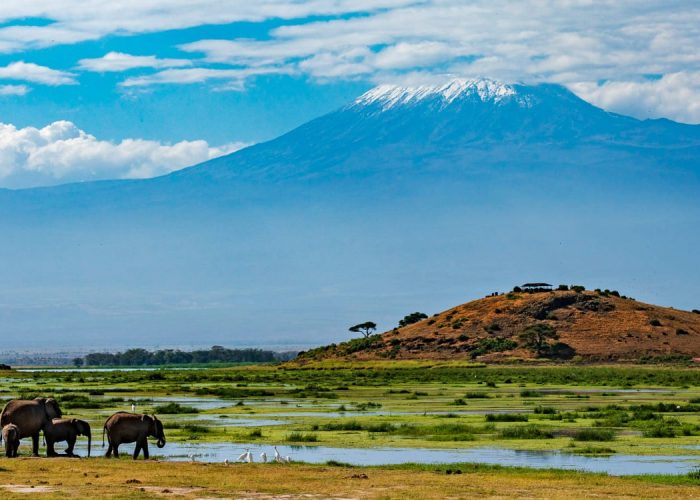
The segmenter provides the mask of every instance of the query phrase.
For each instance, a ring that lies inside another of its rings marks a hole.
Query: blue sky
[[[643,118],[664,117],[688,123],[700,123],[700,4],[680,1],[521,1],[324,0],[304,1],[261,0],[254,2],[209,0],[33,0],[29,2],[5,2],[0,9],[0,187],[16,188],[104,178],[128,178],[160,175],[274,137],[318,115],[333,110],[378,83],[422,84],[457,77],[488,77],[508,81],[560,83],[602,108]]]

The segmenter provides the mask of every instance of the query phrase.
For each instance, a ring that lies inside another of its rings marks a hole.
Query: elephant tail
[[[103,431],[102,437],[103,439],[102,446],[104,449],[105,443],[105,439],[106,425],[103,426]]]

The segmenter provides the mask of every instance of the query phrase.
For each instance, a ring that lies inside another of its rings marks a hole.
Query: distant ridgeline
[[[287,361],[296,357],[297,352],[278,352],[267,350],[249,348],[243,349],[229,349],[219,346],[214,346],[208,350],[201,350],[187,351],[168,349],[153,351],[137,348],[115,353],[91,353],[83,357],[74,358],[73,364],[77,366],[138,366],[188,364],[226,363],[257,363]]]

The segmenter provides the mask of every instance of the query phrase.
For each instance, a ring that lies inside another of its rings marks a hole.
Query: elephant
[[[88,439],[88,457],[90,457],[91,451],[91,429],[88,421],[67,418],[53,419],[51,423],[44,430],[44,436],[46,440],[48,456],[57,456],[53,446],[57,442],[65,441],[69,444],[66,450],[66,454],[71,457],[76,456],[73,451],[77,436],[86,436]]]
[[[17,452],[20,442],[20,433],[18,427],[14,424],[6,424],[2,429],[2,438],[5,443],[5,456],[9,458],[13,458],[18,456]]]
[[[106,457],[110,458],[113,452],[115,458],[119,457],[118,450],[119,444],[137,442],[133,454],[133,460],[137,459],[141,450],[143,450],[145,460],[149,458],[148,443],[147,439],[149,436],[157,438],[157,448],[163,448],[166,443],[162,422],[154,415],[137,414],[125,412],[117,412],[108,418],[103,427],[103,447],[104,445],[104,436],[106,431],[108,443],[108,449],[106,453]]]
[[[0,428],[8,424],[16,424],[20,431],[19,438],[32,437],[32,456],[38,456],[39,446],[39,435],[47,426],[51,424],[52,419],[61,417],[62,413],[56,400],[49,398],[36,398],[32,400],[12,400],[7,403],[0,414]]]

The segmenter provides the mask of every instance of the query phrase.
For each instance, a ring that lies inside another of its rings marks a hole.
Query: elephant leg
[[[75,456],[74,452],[74,448],[76,440],[76,438],[70,438],[70,436],[67,440],[68,447],[65,449],[67,455],[71,457]]]
[[[39,456],[39,433],[37,432],[31,436],[32,440],[32,456],[37,457]]]
[[[142,444],[141,443],[137,441],[135,445],[135,448],[133,454],[133,458],[135,461],[138,457],[140,453],[142,448]]]
[[[55,450],[55,446],[54,448],[55,443],[52,439],[47,439],[46,441],[46,445],[47,449],[46,451],[47,457],[55,457],[58,455]]]
[[[146,440],[143,445],[144,459],[147,460],[149,459],[149,452],[148,445],[148,441]]]
[[[115,443],[113,446],[113,453],[115,458],[119,458],[119,454],[118,449],[119,443]]]

